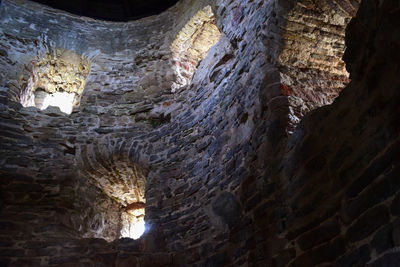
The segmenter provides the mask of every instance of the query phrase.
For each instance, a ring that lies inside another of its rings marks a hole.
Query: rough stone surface
[[[227,192],[223,192],[222,194],[218,196],[212,204],[212,207],[213,211],[216,215],[221,217],[223,221],[231,227],[235,225],[237,223],[240,218],[241,213],[241,209],[238,203],[235,198],[231,193]]]
[[[399,261],[399,141],[400,126],[398,122],[400,91],[399,71],[400,7],[396,0],[370,1],[360,1],[208,0],[184,0],[160,15],[126,23],[115,23],[82,18],[26,1],[2,0],[0,6],[0,263],[7,266],[298,266],[350,266],[354,265],[393,266]],[[52,107],[45,110],[21,106],[21,94],[29,83],[32,60],[45,52],[47,48],[68,50],[92,61],[79,104],[69,116]],[[220,34],[217,43],[208,50],[189,55],[206,55],[195,64],[171,50],[171,46],[191,19],[206,7],[209,13],[196,28],[188,40],[193,45],[193,36],[207,39],[216,28]],[[147,231],[139,240],[119,239],[123,213],[134,203],[144,203]],[[177,83],[176,64],[193,72],[189,83],[172,92],[172,85]]]
[[[25,87],[20,94],[20,101],[25,107],[34,106],[44,110],[47,106],[46,103],[46,97],[56,94],[65,94],[71,98],[67,113],[71,113],[73,107],[79,104],[80,98],[85,86],[86,81],[90,68],[90,61],[84,57],[80,56],[73,52],[63,49],[57,49],[53,48],[53,51],[45,51],[30,62],[26,68],[29,73],[29,78]],[[63,100],[64,104],[68,100]],[[26,81],[20,81],[21,84]]]

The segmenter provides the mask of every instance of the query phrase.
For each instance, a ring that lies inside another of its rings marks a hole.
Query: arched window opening
[[[122,161],[110,161],[98,154],[90,161],[97,161],[96,168],[90,168],[83,170],[93,183],[120,206],[120,229],[116,236],[136,239],[140,238],[145,231],[145,207],[146,203],[145,194],[145,187],[147,174],[146,170],[141,168],[134,164]],[[103,237],[103,233],[99,233],[98,237]]]
[[[33,106],[43,110],[50,106],[54,106],[59,107],[62,112],[70,114],[75,106],[79,105],[80,100],[89,72],[91,63],[88,59],[69,50],[61,49],[56,49],[51,52],[44,54],[31,62],[32,66],[30,77],[27,86],[23,91],[20,98],[22,105],[26,107]]]
[[[215,17],[210,6],[206,6],[195,14],[182,29],[178,34],[170,47],[173,55],[173,68],[176,78],[171,87],[173,92],[189,84],[199,62],[204,58],[211,47],[218,42],[221,35],[215,23]]]
[[[126,207],[124,212],[122,212],[121,216],[122,226],[121,233],[121,237],[128,237],[134,239],[138,239],[145,231],[145,223],[144,219],[145,211],[145,202],[135,202],[130,204]]]
[[[350,81],[344,62],[342,59],[345,48],[345,30],[348,23],[355,14],[358,7],[357,0],[350,3],[342,1],[333,1],[336,3],[330,3],[330,1],[318,1],[312,4],[300,1],[295,3],[293,7],[286,15],[287,19],[286,24],[282,31],[283,48],[278,58],[278,67],[281,74],[281,84],[280,89],[282,94],[296,97],[304,101],[304,106],[308,110],[312,110],[318,107],[331,104]],[[265,38],[266,45],[272,47],[274,38]],[[266,36],[270,33],[264,32]]]

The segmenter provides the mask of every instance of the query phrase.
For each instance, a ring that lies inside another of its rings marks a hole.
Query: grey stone
[[[216,215],[220,216],[225,223],[230,227],[232,227],[236,224],[237,224],[241,216],[241,208],[235,197],[229,192],[223,192],[213,201],[212,206],[213,211]]]

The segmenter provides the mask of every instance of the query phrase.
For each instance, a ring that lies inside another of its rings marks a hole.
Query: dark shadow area
[[[169,8],[177,2],[177,0],[101,0],[97,1],[89,0],[34,0],[34,1],[54,8],[63,10],[76,15],[90,17],[96,19],[124,22],[158,14]]]

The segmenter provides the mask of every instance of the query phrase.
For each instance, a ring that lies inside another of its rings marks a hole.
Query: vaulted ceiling
[[[160,13],[175,4],[179,0],[33,0],[33,1],[50,6],[54,8],[59,9],[78,15],[85,16],[97,19],[116,21],[126,21],[138,19]]]

